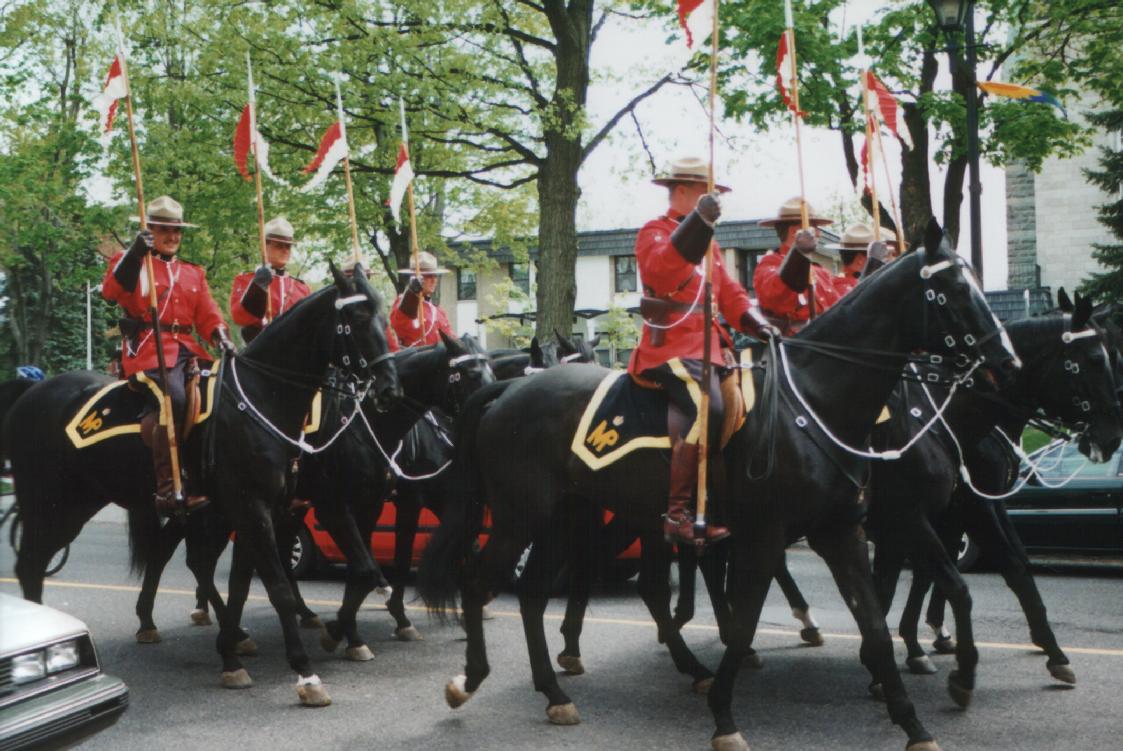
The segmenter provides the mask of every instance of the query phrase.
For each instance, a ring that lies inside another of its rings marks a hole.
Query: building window
[[[530,293],[530,268],[529,263],[509,263],[509,274],[515,286],[528,296]]]
[[[636,265],[636,258],[632,255],[627,256],[613,256],[614,283],[614,291],[617,293],[637,292]]]
[[[477,281],[475,271],[467,269],[459,269],[457,272],[457,297],[459,301],[476,300],[477,290]]]

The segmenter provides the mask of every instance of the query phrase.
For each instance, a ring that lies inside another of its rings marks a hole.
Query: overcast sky
[[[724,219],[755,219],[774,215],[782,201],[799,194],[794,138],[790,126],[759,134],[750,127],[722,119],[719,126],[727,140],[718,142],[716,159],[719,178],[735,189],[722,200]],[[582,200],[578,219],[579,229],[605,229],[638,226],[666,209],[665,191],[649,183],[650,168],[631,120],[623,119],[614,136],[595,151],[580,173]],[[595,72],[609,69],[619,74],[626,85],[599,83],[591,88],[589,105],[591,122],[597,127],[638,91],[667,72],[678,69],[689,53],[683,44],[665,47],[666,26],[616,19],[605,26],[594,48],[592,65]],[[676,155],[691,154],[705,157],[708,149],[708,120],[693,93],[678,87],[668,87],[637,107],[637,115],[658,165]],[[804,128],[803,138],[808,200],[821,213],[855,193],[846,170],[838,133]],[[987,289],[1006,288],[1005,172],[983,163],[981,173],[985,280]],[[868,18],[878,4],[869,0],[850,0],[848,27],[858,18]],[[933,205],[937,216],[942,215],[943,172],[933,165]],[[899,178],[899,150],[894,138],[884,138],[895,186]],[[967,185],[962,211],[961,252],[969,257]],[[888,208],[883,170],[878,166],[878,191]],[[947,87],[946,59],[941,59],[942,73],[936,87]],[[832,19],[838,29],[842,14]]]

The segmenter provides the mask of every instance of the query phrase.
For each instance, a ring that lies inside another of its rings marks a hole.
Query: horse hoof
[[[307,679],[302,678],[298,681],[297,690],[298,696],[302,705],[309,707],[324,707],[329,705],[333,702],[319,678],[314,675]]]
[[[910,744],[906,747],[906,751],[942,751],[934,739]]]
[[[932,644],[934,650],[937,654],[948,655],[954,654],[956,650],[956,643],[954,639],[950,637],[942,637],[934,640]]]
[[[489,607],[485,605],[482,608],[481,615],[482,613],[482,620],[486,621],[495,619],[495,616],[492,612]]]
[[[307,629],[318,629],[323,627],[323,623],[317,615],[311,615],[313,616],[302,617],[300,621],[300,627]]]
[[[374,659],[374,654],[370,648],[365,644],[347,648],[345,652],[346,658],[352,661],[362,662],[369,661]]]
[[[222,673],[221,682],[223,688],[232,689],[242,689],[247,688],[253,685],[252,679],[244,668],[233,671],[226,671]]]
[[[872,698],[881,702],[886,702],[883,685],[878,682],[873,682],[868,686],[868,690]]]
[[[581,657],[572,655],[558,654],[557,661],[559,665],[567,675],[581,675],[585,673],[585,669]]]
[[[547,715],[550,723],[556,725],[578,725],[580,721],[575,705],[571,702],[566,704],[549,706],[547,709]]]
[[[711,740],[711,746],[714,751],[750,751],[749,744],[739,732],[715,737]]]
[[[811,646],[818,647],[824,645],[824,640],[820,631],[817,627],[813,628],[805,628],[801,629],[800,634],[801,640]]]
[[[1075,671],[1067,664],[1048,665],[1048,669],[1053,678],[1065,683],[1074,685],[1076,681]]]
[[[190,619],[193,625],[198,626],[209,626],[213,624],[208,611],[200,609],[195,609],[190,614]]]
[[[927,655],[907,658],[906,663],[910,671],[914,674],[934,674],[938,672],[938,668],[933,664]]]
[[[692,688],[693,692],[698,695],[708,695],[709,692],[714,682],[714,677],[705,677],[694,682]]]
[[[423,637],[420,633],[414,626],[410,625],[410,626],[399,628],[395,630],[394,635],[397,640],[405,642],[422,641]]]
[[[955,703],[961,708],[967,708],[971,701],[973,689],[968,687],[961,682],[959,676],[958,671],[954,671],[949,675],[948,684],[948,690],[949,694]]]
[[[449,681],[445,688],[445,698],[449,707],[455,709],[466,703],[472,696],[474,692],[469,692],[465,689],[466,681],[466,676],[462,674],[455,677]]]
[[[157,628],[153,628],[151,629],[140,629],[136,634],[136,642],[143,644],[154,644],[159,643],[163,640]]]
[[[759,654],[753,651],[744,656],[742,663],[742,667],[748,669],[758,670],[763,668],[763,661]]]
[[[327,628],[321,629],[320,638],[320,642],[321,646],[326,652],[330,653],[334,652],[341,642],[333,638]]]
[[[235,644],[234,651],[235,655],[242,656],[256,656],[258,652],[258,647],[255,641],[251,638],[248,637]]]

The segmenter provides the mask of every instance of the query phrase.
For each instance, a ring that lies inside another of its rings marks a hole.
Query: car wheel
[[[294,536],[290,556],[290,564],[294,578],[302,578],[317,570],[319,553],[309,531],[305,525],[301,524]]]
[[[970,538],[965,532],[961,537],[958,548],[956,561],[959,571],[964,572],[972,570],[978,564],[980,555],[980,548]]]

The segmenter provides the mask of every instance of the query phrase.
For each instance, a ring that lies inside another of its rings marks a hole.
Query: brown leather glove
[[[866,263],[859,278],[864,279],[875,271],[888,263],[891,258],[890,252],[886,244],[881,241],[874,241],[868,246]]]
[[[421,298],[422,288],[422,282],[421,278],[417,276],[413,276],[410,280],[403,294],[398,308],[409,318],[416,318]]]
[[[219,326],[213,333],[211,339],[213,344],[218,348],[225,353],[232,354],[236,353],[236,348],[229,335],[227,329],[223,326]]]

